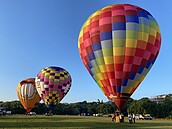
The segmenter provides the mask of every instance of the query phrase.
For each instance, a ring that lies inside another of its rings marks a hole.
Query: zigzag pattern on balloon
[[[53,105],[57,105],[63,98],[67,93],[69,90],[71,86],[71,77],[69,73],[65,70],[59,67],[48,67],[43,69],[38,73],[38,74],[36,78],[36,85],[38,92],[42,98],[42,99],[45,103],[45,104],[50,106]]]

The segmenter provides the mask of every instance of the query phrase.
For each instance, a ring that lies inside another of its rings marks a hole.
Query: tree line
[[[164,101],[157,103],[152,101],[148,98],[142,98],[138,100],[133,100],[135,99],[130,98],[125,106],[122,110],[121,112],[125,115],[129,114],[127,113],[143,114],[141,115],[147,114],[151,114],[151,116],[158,118],[163,118],[172,117],[172,98],[167,96]],[[53,114],[60,115],[82,115],[83,113],[87,115],[91,115],[100,113],[103,114],[110,114],[114,113],[114,111],[118,110],[115,104],[112,102],[111,101],[105,102],[99,100],[95,102],[87,102],[87,101],[72,103],[60,103],[56,106],[55,106],[53,110]],[[26,112],[22,105],[21,105],[20,101],[16,101],[6,102],[0,101],[0,107],[5,107],[7,111],[8,110],[12,111],[12,114],[25,114]],[[43,103],[39,103],[38,102],[32,110],[32,111],[37,113],[38,114],[44,114],[49,112],[49,108]]]

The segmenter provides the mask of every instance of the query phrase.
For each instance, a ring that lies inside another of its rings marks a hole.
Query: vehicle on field
[[[29,112],[30,117],[32,115],[36,115],[36,112]]]
[[[135,117],[137,120],[144,120],[144,119],[143,115],[139,114],[136,114]]]
[[[12,113],[12,111],[6,111],[6,115],[11,115]]]
[[[53,113],[45,113],[45,116],[53,116]]]
[[[150,114],[146,114],[145,116],[144,114],[144,119],[147,120],[152,120],[153,119],[151,115]]]
[[[11,111],[7,111],[5,107],[0,107],[0,115],[11,115],[12,112]]]
[[[97,113],[99,114],[93,114],[93,116],[98,117],[102,117],[104,115],[101,113]]]
[[[6,112],[4,111],[0,111],[0,115],[6,115]]]

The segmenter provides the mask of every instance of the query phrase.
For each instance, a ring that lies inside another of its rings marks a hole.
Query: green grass
[[[105,117],[95,117],[89,116],[91,117],[81,116],[43,116],[39,115],[35,116],[15,115],[13,116],[0,116],[0,128],[9,129],[7,128],[16,129],[28,129],[26,128],[33,129],[172,129],[172,120],[137,120],[135,124],[129,124],[126,118],[125,123],[113,123],[111,122],[111,118]]]

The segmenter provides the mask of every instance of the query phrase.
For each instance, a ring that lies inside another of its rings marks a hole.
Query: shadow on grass
[[[51,119],[54,120],[59,120],[57,121],[61,120],[74,119],[86,119],[81,117],[80,118],[76,117],[66,116],[68,117],[64,116],[59,116],[61,117],[57,116],[59,117],[55,116],[46,116],[42,115],[36,116],[22,115],[18,115],[20,116],[14,115],[16,116],[0,116],[0,121],[4,120],[4,121],[9,120],[13,121],[11,120],[21,120],[22,118],[22,122],[24,120],[32,120],[30,119],[35,120],[48,120],[46,119],[51,120]]]
[[[0,128],[16,128],[20,129],[27,128],[45,128],[49,129],[53,128],[62,129],[172,129],[172,121],[166,120],[159,121],[155,120],[149,121],[138,121],[134,124],[129,124],[128,122],[122,123],[116,124],[118,123],[112,123],[110,118],[102,118],[88,117],[68,116],[23,116],[10,116],[8,117],[0,117]]]
[[[138,123],[133,124],[125,123],[116,124],[116,123],[97,122],[91,121],[93,122],[62,122],[60,121],[54,122],[54,119],[51,123],[51,119],[49,122],[34,122],[34,120],[31,122],[0,122],[0,128],[64,128],[62,129],[66,128],[79,129],[79,128],[86,129],[105,129],[172,129],[172,123]]]

